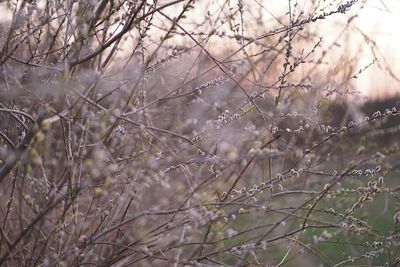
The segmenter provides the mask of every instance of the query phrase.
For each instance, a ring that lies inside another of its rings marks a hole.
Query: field
[[[363,99],[354,81],[378,67],[393,79],[397,79],[392,68],[381,58],[374,39],[352,24],[369,1],[286,1],[274,2],[250,0],[171,0],[1,1],[0,8],[4,17],[0,25],[0,266],[380,266],[400,266],[400,184],[398,179],[400,166],[399,124],[400,100],[397,95],[381,99]],[[367,59],[347,47],[361,47],[371,52]],[[349,37],[354,34],[362,36],[359,44]]]

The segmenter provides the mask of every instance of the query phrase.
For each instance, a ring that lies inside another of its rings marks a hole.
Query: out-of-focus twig
[[[19,160],[20,160],[22,156],[29,146],[29,145],[34,137],[40,129],[40,124],[43,118],[40,114],[35,122],[29,129],[26,135],[13,151],[10,154],[10,155],[3,164],[0,168],[0,183],[2,182],[14,167]]]

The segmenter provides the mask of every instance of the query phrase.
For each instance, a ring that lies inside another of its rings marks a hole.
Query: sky
[[[365,70],[357,79],[353,81],[353,85],[365,96],[376,97],[381,97],[395,93],[400,93],[400,53],[398,48],[400,45],[400,0],[366,0],[365,7],[361,10],[354,8],[346,14],[347,18],[357,15],[352,21],[352,31],[340,45],[345,45],[349,55],[357,55],[356,64],[361,69],[373,61],[375,56],[378,60],[373,66]],[[275,20],[270,14],[285,14],[287,7],[288,0],[240,0],[246,5],[251,6],[263,13],[263,18],[266,30],[270,24],[270,20]],[[322,36],[327,43],[336,36],[347,19],[340,15],[327,19],[327,22],[317,24],[323,26],[316,32]],[[199,13],[218,7],[227,0],[203,0],[195,2],[194,14],[190,19],[201,22],[203,16]],[[313,0],[297,0],[299,6],[307,8]],[[373,40],[374,51],[373,54],[370,45],[366,44],[363,34]],[[326,1],[320,0],[322,4],[329,3],[344,3],[346,0],[330,0]],[[9,16],[0,10],[0,22],[9,19]],[[333,61],[337,59],[338,55],[333,53],[328,60]],[[229,0],[233,6],[237,5],[237,0]],[[163,2],[170,2],[170,0],[160,1]],[[292,4],[297,1],[291,0]],[[260,33],[264,30],[260,28]],[[173,7],[171,12],[174,13]]]
[[[366,9],[361,11],[358,18],[355,20],[354,24],[361,29],[373,39],[376,43],[376,47],[380,54],[378,58],[381,67],[375,65],[364,74],[355,84],[364,94],[372,96],[381,97],[389,93],[400,93],[400,81],[393,77],[400,78],[400,52],[399,48],[400,44],[400,0],[369,0]],[[367,60],[371,53],[365,50],[364,57],[360,60]],[[390,66],[392,74],[387,70],[381,70]]]
[[[344,48],[349,57],[354,57],[355,64],[357,68],[355,72],[368,66],[376,57],[377,61],[372,66],[368,68],[356,79],[352,80],[352,85],[364,96],[374,98],[379,98],[398,93],[400,93],[400,0],[366,0],[363,8],[359,10],[359,5],[355,5],[344,17],[342,14],[334,15],[326,20],[315,24],[315,32],[321,36],[327,45],[335,39],[338,34],[347,22],[348,18],[355,16],[351,23],[348,33],[339,40],[340,47],[335,50],[328,56],[328,63],[335,63],[339,56],[338,53],[343,53]],[[262,4],[265,9],[266,24],[271,17],[267,13],[276,14],[284,14],[284,10],[287,10],[287,6],[288,1],[276,0],[247,0],[243,2],[257,2]],[[298,6],[306,8],[312,1],[308,0],[298,0]],[[366,35],[373,41],[368,43],[364,40]],[[343,3],[347,1],[339,1],[333,0],[328,2]],[[292,4],[297,1],[291,0]]]
[[[400,0],[360,0],[359,3],[366,2],[361,10],[358,3],[345,15],[337,14],[317,23],[309,25],[308,27],[315,27],[314,32],[324,39],[324,44],[327,46],[334,41],[338,34],[346,25],[349,18],[353,17],[347,34],[341,37],[338,42],[339,47],[335,47],[327,57],[327,63],[332,67],[345,51],[356,67],[355,72],[366,67],[376,59],[375,63],[370,67],[366,68],[358,78],[351,81],[352,86],[358,90],[363,97],[380,98],[395,94],[400,94],[400,51],[398,47],[400,46]],[[243,3],[253,7],[263,13],[263,21],[266,29],[260,29],[258,34],[262,34],[272,22],[276,25],[276,19],[278,16],[286,13],[288,8],[288,0],[242,0]],[[292,6],[296,1],[300,9],[307,10],[316,1],[306,0],[291,0]],[[347,2],[344,0],[335,0],[321,1],[321,6],[331,3],[337,4]],[[219,0],[215,0],[216,6],[220,3],[225,1]],[[367,43],[365,38],[370,38],[371,42]],[[279,18],[284,23],[285,18]],[[238,1],[231,0],[231,3]]]

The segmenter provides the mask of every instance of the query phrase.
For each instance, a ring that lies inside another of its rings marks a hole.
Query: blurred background
[[[337,14],[325,20],[307,26],[306,32],[311,32],[315,37],[323,37],[321,45],[326,53],[322,59],[322,63],[328,65],[334,64],[340,67],[340,62],[352,61],[351,71],[355,72],[368,66],[358,78],[351,81],[351,85],[359,92],[364,101],[365,97],[376,98],[386,98],[400,93],[399,85],[400,79],[400,53],[398,47],[400,43],[400,2],[396,0],[371,0],[364,1],[344,14]],[[235,26],[243,27],[236,34],[244,33],[249,38],[256,38],[267,32],[273,28],[290,24],[288,16],[289,6],[290,4],[293,12],[297,12],[300,17],[312,12],[318,12],[315,6],[324,11],[329,6],[333,7],[342,1],[333,0],[326,3],[316,4],[316,1],[306,0],[292,1],[268,0],[223,1],[217,0],[204,0],[196,4],[196,8],[191,12],[192,16],[184,20],[185,30],[197,36],[204,36],[210,33],[211,28],[217,24],[217,33],[227,33]],[[231,38],[220,38],[218,37],[211,38],[207,42],[206,49],[222,60],[223,54],[241,47]],[[0,5],[1,14],[0,19],[0,37],[3,38],[7,28],[11,23],[15,6],[19,6],[22,2],[2,1]],[[237,12],[229,13],[230,7],[235,8],[240,1],[246,5],[242,13],[243,21],[236,19],[237,25],[224,24],[219,26],[215,18],[221,19],[221,24],[224,18],[236,16]],[[158,38],[164,34],[170,22],[165,17],[159,16],[153,20],[160,24],[149,30],[149,35]],[[185,35],[176,35],[168,42],[173,45],[193,45],[193,41]],[[162,10],[171,18],[176,17],[180,12],[182,5],[178,4]],[[135,42],[126,42],[121,50],[129,51]],[[45,7],[47,1],[40,0],[35,3],[39,10]],[[305,48],[304,44],[299,44],[293,49],[301,49]],[[331,76],[335,74],[326,70],[325,75]],[[339,83],[342,78],[338,76],[333,78]],[[323,66],[319,66],[318,71],[323,74]],[[167,3],[171,1],[158,1],[159,4]],[[220,9],[224,5],[229,8]],[[373,61],[374,65],[369,66]],[[210,23],[215,20],[215,24]],[[244,43],[239,41],[239,45]],[[125,57],[124,53],[120,54]]]
[[[398,1],[290,0],[143,0],[17,1],[1,1],[0,26],[0,219],[0,264],[27,266],[78,266],[82,265],[117,266],[237,266],[310,266],[342,266],[353,263],[362,266],[395,266],[400,262],[399,251],[400,194],[398,178],[400,173],[399,117],[400,113],[399,85],[400,67],[398,60],[400,5]]]

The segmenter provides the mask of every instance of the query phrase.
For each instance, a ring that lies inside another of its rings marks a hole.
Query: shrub
[[[2,68],[0,101],[1,187],[0,264],[7,266],[75,266],[88,265],[111,266],[312,266],[317,265],[342,266],[350,263],[393,266],[399,262],[398,253],[399,191],[395,176],[398,169],[399,147],[394,138],[382,142],[388,132],[396,135],[399,111],[398,103],[365,113],[352,102],[357,93],[351,83],[376,61],[361,67],[336,46],[343,34],[338,39],[325,41],[321,28],[336,31],[329,23],[344,23],[343,33],[348,33],[353,20],[366,1],[329,1],[325,3],[288,1],[283,10],[270,11],[261,1],[196,1],[192,0],[158,1],[69,1],[2,1],[2,12],[10,17],[1,24],[0,63]],[[328,61],[333,55],[341,61]],[[367,45],[374,49],[371,39]]]

